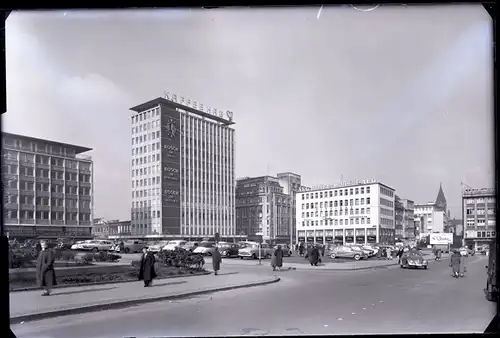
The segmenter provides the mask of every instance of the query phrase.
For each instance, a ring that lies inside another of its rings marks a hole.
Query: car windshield
[[[200,243],[199,247],[209,248],[213,247],[213,244],[211,243]]]

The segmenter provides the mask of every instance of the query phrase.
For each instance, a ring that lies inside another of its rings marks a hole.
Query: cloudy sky
[[[481,6],[384,7],[369,12],[337,7],[324,7],[318,20],[319,7],[265,10],[88,11],[17,12],[8,17],[6,31],[8,109],[3,118],[5,131],[92,147],[95,164],[95,217],[130,219],[131,186],[130,181],[130,107],[159,96],[168,91],[222,110],[230,109],[236,115],[236,176],[253,176],[292,171],[302,175],[304,185],[311,185],[359,179],[376,178],[395,188],[401,197],[423,202],[435,199],[441,181],[453,216],[460,216],[461,181],[473,187],[492,187],[494,183],[491,42],[491,19]]]

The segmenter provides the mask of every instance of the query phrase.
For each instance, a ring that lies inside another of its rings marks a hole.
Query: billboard
[[[430,236],[430,245],[444,245],[453,244],[453,233],[431,233]]]

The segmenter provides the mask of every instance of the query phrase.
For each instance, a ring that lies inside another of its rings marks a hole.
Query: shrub
[[[95,261],[104,262],[114,262],[118,261],[121,257],[121,256],[116,254],[103,251],[100,252],[95,254],[94,257]]]
[[[13,268],[20,268],[31,267],[32,265],[32,261],[36,259],[36,257],[30,252],[24,252],[20,250],[11,250],[10,253],[10,267]]]
[[[94,254],[92,253],[87,253],[82,256],[81,257],[81,261],[85,264],[90,264],[94,259]]]
[[[177,248],[177,249],[170,251],[161,251],[158,255],[158,260],[159,262],[168,266],[179,267],[183,267],[183,268],[200,270],[204,266],[205,262],[203,256],[200,254],[194,254],[189,251],[182,249]]]
[[[65,261],[74,261],[75,259],[76,253],[74,251],[64,250],[66,251],[62,251],[62,254],[61,259]]]

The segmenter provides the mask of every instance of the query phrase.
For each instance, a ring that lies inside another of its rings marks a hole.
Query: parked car
[[[427,269],[428,265],[428,264],[427,260],[425,260],[420,252],[416,250],[413,250],[406,253],[404,253],[401,259],[401,268],[422,268]]]
[[[145,241],[139,240],[125,240],[127,241],[123,241],[124,247],[123,252],[126,253],[134,253],[141,252],[142,250],[146,245]],[[117,252],[121,252],[120,241],[113,245],[113,251]]]
[[[148,246],[148,247],[151,251],[156,253],[157,252],[161,251],[167,244],[168,246],[169,241],[157,241],[159,242],[154,242],[154,243]]]
[[[375,246],[369,245],[363,245],[362,248],[364,249],[371,250],[373,251],[373,255],[376,255],[378,253],[379,249],[380,248]]]
[[[474,256],[475,254],[474,250],[472,250],[466,247],[461,247],[459,250],[461,256],[468,257],[470,254],[470,256]]]
[[[205,256],[211,256],[215,250],[216,246],[215,243],[209,242],[202,242],[194,249],[193,253],[197,254],[201,254]]]
[[[72,250],[83,250],[83,244],[85,244],[91,242],[91,240],[87,240],[85,241],[78,241],[69,248]]]
[[[272,248],[267,244],[261,244],[260,251],[259,248],[259,243],[253,242],[247,242],[245,246],[245,247],[239,249],[238,255],[241,259],[246,258],[258,259],[259,258],[270,258],[272,255]]]
[[[219,251],[220,251],[222,256],[225,257],[229,258],[230,257],[237,257],[239,253],[240,246],[237,244],[232,243],[228,243],[219,247]]]
[[[195,252],[193,251],[199,246],[199,242],[186,242],[184,245],[180,246],[181,248],[191,252]]]
[[[484,255],[486,255],[487,250],[488,249],[482,246],[480,246],[476,248],[475,251],[477,253]]]
[[[111,250],[113,246],[113,242],[108,240],[93,240],[82,244],[82,249],[85,250],[91,250],[95,252],[102,251],[109,251]]]
[[[365,248],[363,246],[359,245],[354,245],[350,247],[352,248],[350,249],[361,251],[368,257],[370,257],[374,255],[375,253],[375,251],[371,249]]]
[[[489,248],[488,261],[488,265],[486,265],[487,273],[487,280],[486,287],[484,290],[487,300],[491,301],[498,302],[499,298],[499,294],[497,285],[496,274],[496,250],[495,252],[496,246],[496,241],[494,241]]]
[[[353,258],[354,260],[367,259],[368,257],[364,252],[360,250],[356,250],[348,246],[341,245],[341,246],[334,247],[330,252],[330,258],[334,259],[337,258]]]
[[[181,240],[171,240],[173,241],[169,241],[169,243],[165,246],[164,246],[162,250],[169,251],[175,250],[175,248],[181,247],[187,243],[187,241]]]

